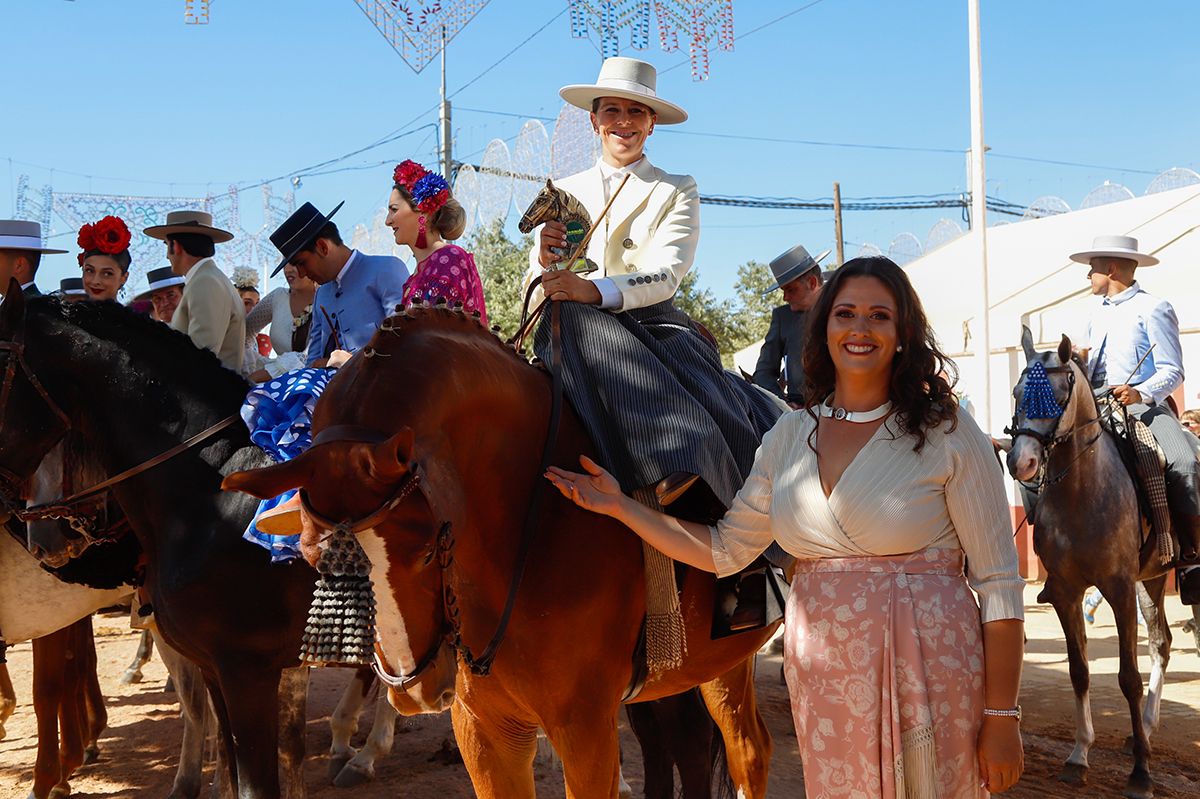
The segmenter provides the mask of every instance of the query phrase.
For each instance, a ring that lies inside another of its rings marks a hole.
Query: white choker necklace
[[[873,409],[865,411],[850,411],[840,407],[833,407],[830,403],[832,395],[819,406],[821,416],[854,423],[867,423],[876,421],[888,415],[892,408],[892,403],[889,399],[883,404]]]

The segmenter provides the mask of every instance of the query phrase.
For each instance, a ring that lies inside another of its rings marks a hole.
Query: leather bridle
[[[551,354],[549,369],[552,380],[552,400],[547,432],[532,498],[526,510],[505,605],[492,638],[480,655],[476,656],[463,640],[461,617],[457,597],[449,577],[454,562],[453,551],[455,542],[452,525],[429,491],[423,466],[416,462],[409,464],[408,473],[387,499],[369,513],[357,519],[338,521],[328,519],[313,510],[305,490],[299,490],[302,507],[312,520],[326,530],[322,540],[339,528],[356,534],[372,527],[384,519],[418,489],[434,515],[436,528],[435,543],[442,588],[443,622],[434,642],[409,675],[392,675],[381,661],[377,646],[372,667],[382,682],[391,687],[403,690],[415,683],[436,661],[443,644],[451,645],[473,674],[484,677],[490,674],[497,652],[506,634],[527,563],[546,485],[541,477],[549,467],[561,420],[563,401],[560,302],[549,302],[551,327]],[[339,425],[322,430],[313,440],[313,445],[338,441],[380,443],[388,437],[376,430],[356,425]]]
[[[92,541],[111,540],[112,536],[94,537],[90,535],[90,517],[77,511],[78,506],[96,497],[103,492],[133,477],[145,472],[207,440],[240,420],[240,415],[235,413],[169,449],[137,465],[86,489],[74,493],[69,496],[36,506],[26,507],[20,497],[26,480],[0,465],[0,505],[3,511],[24,522],[58,519],[66,520],[73,528]],[[0,351],[9,353],[0,390],[0,430],[7,420],[7,408],[18,368],[51,412],[62,425],[62,430],[50,446],[58,442],[72,429],[70,417],[51,396],[25,359],[24,327],[18,329],[11,341],[0,341]],[[123,535],[124,529],[119,527],[110,532]]]
[[[1019,426],[1020,406],[1014,412],[1011,426],[1004,428],[1004,433],[1010,436],[1014,443],[1019,436],[1026,436],[1035,439],[1043,447],[1043,459],[1037,480],[1033,483],[1037,491],[1062,480],[1087,449],[1098,440],[1103,433],[1099,415],[1095,418],[1073,425],[1066,433],[1058,434],[1059,417],[1051,433],[1044,433],[1028,427]],[[1051,478],[1047,478],[1046,469],[1053,451],[1056,447],[1068,441],[1084,429],[1096,423],[1098,428],[1095,436],[1084,445],[1080,454],[1060,472]],[[1065,403],[1057,403],[1064,411],[1069,406],[1076,384],[1076,372],[1069,363],[1058,366],[1045,367],[1046,375],[1067,374],[1067,398]]]

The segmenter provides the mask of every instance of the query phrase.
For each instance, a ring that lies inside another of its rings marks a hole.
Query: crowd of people
[[[559,345],[564,390],[596,446],[580,472],[554,467],[546,477],[566,496],[587,509],[613,516],[671,558],[720,575],[736,575],[767,552],[797,563],[786,612],[785,666],[809,795],[980,797],[1013,786],[1023,770],[1017,698],[1021,673],[1023,598],[1004,482],[989,438],[962,409],[948,378],[954,367],[940,350],[906,273],[885,257],[855,259],[826,273],[802,245],[790,249],[769,264],[784,303],[773,311],[752,384],[727,374],[716,349],[671,301],[700,241],[699,197],[694,179],[653,166],[644,150],[657,125],[683,123],[687,112],[657,95],[654,66],[631,58],[609,58],[594,83],[563,87],[562,99],[588,111],[603,154],[594,166],[557,184],[577,197],[597,222],[583,254],[600,269],[588,275],[559,265],[581,238],[554,221],[538,230],[525,279],[535,298],[559,302],[559,337],[544,320],[534,335],[534,350],[545,362]],[[398,306],[443,300],[488,323],[482,284],[472,254],[453,242],[464,232],[465,216],[443,177],[407,160],[394,169],[386,222],[415,263],[360,252],[345,244],[333,216],[305,202],[271,235],[287,285],[260,297],[256,271],[223,270],[218,246],[234,238],[202,210],[178,210],[144,233],[163,241],[169,266],[148,271],[148,286],[132,299],[253,382],[243,414],[255,441],[281,460],[306,448],[312,409],[331,373],[360,351]],[[1183,380],[1177,324],[1169,304],[1149,297],[1133,279],[1134,269],[1154,263],[1131,239],[1113,240],[1072,257],[1087,263],[1098,296],[1088,375],[1148,423],[1168,455],[1167,484],[1181,517],[1194,523],[1179,535],[1185,558],[1196,559],[1200,519],[1197,444],[1165,402]],[[130,231],[111,215],[79,230],[81,277],[65,279],[58,290],[64,301],[117,301],[128,278]],[[14,277],[28,296],[37,295],[36,270],[44,249],[36,222],[0,222],[0,278]],[[286,495],[264,502],[245,536],[282,559],[297,556],[297,498]]]

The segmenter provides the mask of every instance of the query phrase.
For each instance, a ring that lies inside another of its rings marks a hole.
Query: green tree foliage
[[[532,237],[527,234],[514,243],[506,235],[501,222],[497,220],[489,226],[477,228],[466,240],[465,248],[472,253],[481,276],[490,324],[501,328],[502,335],[507,337],[515,333],[520,320],[522,296],[522,277],[528,266],[528,254],[532,246]]]

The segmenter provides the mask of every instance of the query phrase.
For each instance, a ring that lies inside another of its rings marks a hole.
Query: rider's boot
[[[1186,564],[1200,564],[1200,516],[1180,514],[1177,524],[1177,533],[1180,549],[1180,562]]]

